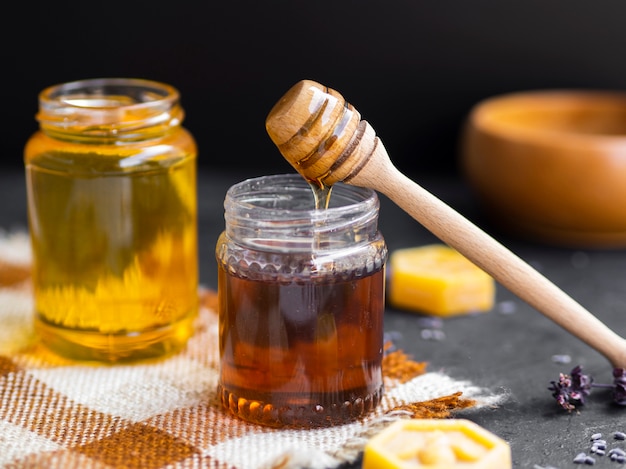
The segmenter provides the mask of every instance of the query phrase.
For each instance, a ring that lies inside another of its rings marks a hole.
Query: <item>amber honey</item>
[[[383,391],[381,363],[383,352],[384,268],[387,251],[382,238],[376,229],[377,199],[368,191],[357,190],[358,196],[367,198],[371,203],[340,208],[308,211],[305,199],[313,196],[309,187],[285,176],[261,178],[261,188],[252,181],[250,199],[237,201],[237,190],[226,200],[227,227],[217,244],[221,368],[218,392],[224,406],[233,414],[247,421],[273,426],[317,427],[344,423],[365,415],[378,405]],[[325,220],[307,217],[316,212],[328,212]],[[343,191],[353,189],[335,188],[333,196],[341,200]]]
[[[304,280],[296,278],[289,284],[281,284],[275,281],[252,281],[219,269],[221,289],[220,300],[222,342],[221,399],[232,412],[249,420],[267,424],[325,425],[360,416],[376,407],[382,393],[381,368],[382,344],[383,269],[364,277],[346,272],[345,279],[333,276],[324,279]]]
[[[29,221],[34,260],[35,326],[44,344],[60,355],[81,360],[122,361],[166,355],[181,349],[192,332],[192,325],[197,309],[196,163],[195,145],[191,136],[175,122],[173,126],[150,124],[150,119],[164,110],[126,110],[132,103],[81,94],[78,113],[85,119],[92,120],[93,126],[85,128],[75,123],[61,128],[50,120],[55,111],[44,109],[40,115],[43,129],[29,140],[25,152]],[[104,114],[98,110],[107,102]],[[112,116],[120,106],[125,109]]]

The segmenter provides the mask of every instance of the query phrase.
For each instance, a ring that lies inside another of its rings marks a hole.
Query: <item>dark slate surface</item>
[[[496,306],[490,313],[446,319],[442,325],[445,339],[437,341],[421,339],[419,315],[387,309],[384,328],[395,335],[399,347],[419,361],[428,361],[430,370],[441,370],[457,379],[467,379],[478,385],[508,396],[498,407],[471,411],[463,415],[508,441],[511,445],[514,467],[537,469],[551,466],[556,468],[581,467],[572,462],[578,452],[589,451],[591,435],[600,431],[608,439],[610,447],[626,447],[624,442],[616,443],[610,437],[615,430],[626,431],[626,408],[614,406],[606,390],[595,389],[586,405],[576,412],[566,413],[558,407],[547,389],[551,381],[578,364],[598,382],[612,382],[611,368],[606,359],[552,322],[502,287],[498,285]],[[626,330],[626,250],[583,250],[544,246],[510,238],[491,232],[497,238],[623,336]],[[205,169],[199,176],[199,221],[201,276],[203,284],[216,289],[216,275],[213,251],[217,238],[223,227],[222,201],[226,189],[235,182],[262,174],[211,172]],[[390,250],[436,242],[436,238],[382,195],[380,225]],[[0,173],[0,229],[24,229],[26,225],[25,185],[22,172]],[[471,193],[460,180],[424,177],[419,183],[470,219],[481,225],[481,218]],[[604,456],[597,456],[595,468],[621,467]],[[554,355],[569,355],[572,361],[568,365],[553,361]],[[347,467],[359,468],[359,463]]]

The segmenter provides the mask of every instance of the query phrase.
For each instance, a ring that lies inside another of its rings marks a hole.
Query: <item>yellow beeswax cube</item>
[[[364,448],[363,469],[409,469],[420,467],[431,469],[455,469],[460,468],[473,469],[510,469],[512,465],[510,447],[507,442],[471,421],[462,419],[409,419],[395,422],[369,440]]]
[[[390,254],[389,265],[390,275],[387,290],[387,300],[390,306],[400,309],[410,310],[438,316],[449,316],[477,312],[485,312],[493,307],[495,299],[495,282],[493,278],[454,249],[442,244],[435,244],[412,248],[399,249]]]

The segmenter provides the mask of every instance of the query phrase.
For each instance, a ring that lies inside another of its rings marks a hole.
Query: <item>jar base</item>
[[[139,332],[131,332],[112,334],[106,334],[92,330],[70,329],[58,326],[36,317],[34,324],[35,330],[42,344],[53,353],[62,357],[74,360],[117,363],[162,358],[175,354],[183,348],[193,333],[197,312],[193,311],[178,321],[160,328]]]
[[[367,415],[377,407],[385,390],[383,385],[363,397],[352,397],[343,401],[337,400],[337,393],[312,396],[305,402],[290,402],[273,392],[277,402],[284,400],[281,404],[275,405],[254,399],[248,399],[226,389],[222,384],[218,384],[218,395],[224,408],[233,415],[248,422],[271,427],[285,427],[304,428],[327,427],[349,423]],[[324,402],[329,400],[329,396],[335,399],[331,402]]]

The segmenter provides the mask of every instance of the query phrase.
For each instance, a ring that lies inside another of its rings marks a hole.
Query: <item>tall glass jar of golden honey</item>
[[[317,209],[310,185],[300,175],[274,175],[247,180],[230,187],[225,198],[225,229],[217,243],[220,350],[220,370],[218,390],[223,406],[236,416],[248,421],[270,426],[319,427],[344,423],[365,415],[377,406],[383,392],[382,370],[385,267],[387,248],[377,226],[379,202],[374,190],[339,184],[333,186],[328,208]]]
[[[190,336],[197,309],[198,268],[197,250],[196,145],[192,136],[182,125],[184,113],[178,90],[166,84],[140,79],[107,78],[72,82],[49,87],[39,94],[38,130],[27,142],[25,150],[29,227],[33,253],[33,280],[35,303],[35,328],[44,344],[58,354],[72,359],[117,362],[168,355],[180,349]]]

